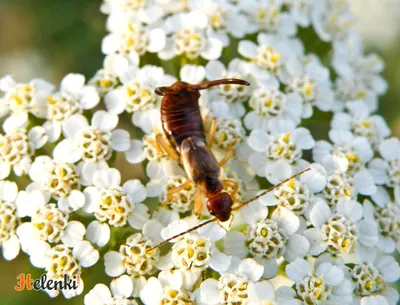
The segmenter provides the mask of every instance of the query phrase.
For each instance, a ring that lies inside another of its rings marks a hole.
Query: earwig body
[[[205,136],[203,122],[200,112],[200,109],[198,103],[198,99],[200,96],[199,92],[190,93],[184,92],[178,95],[168,95],[164,96],[161,107],[161,119],[164,132],[172,146],[180,153],[182,141],[190,137],[197,137],[205,141]]]
[[[207,89],[213,86],[230,84],[245,85],[249,85],[246,81],[235,79],[223,79],[195,85],[192,85],[187,83],[178,81],[169,87],[160,87],[156,89],[156,93],[163,96],[161,107],[161,118],[163,130],[169,142],[176,152],[179,157],[181,166],[183,167],[191,181],[197,185],[201,193],[208,199],[207,206],[210,214],[214,215],[221,221],[227,221],[230,217],[232,209],[233,201],[230,195],[223,191],[223,183],[219,180],[220,170],[220,166],[211,151],[207,146],[203,120],[201,116],[198,100],[200,96],[199,90]]]

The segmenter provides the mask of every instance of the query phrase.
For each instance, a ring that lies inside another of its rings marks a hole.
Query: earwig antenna
[[[189,229],[183,232],[171,237],[156,245],[148,250],[147,251],[149,252],[157,248],[158,247],[162,246],[172,240],[179,237],[196,230],[208,224],[216,221],[218,219],[215,217],[201,223],[200,224]]]
[[[155,89],[155,93],[160,96],[171,95],[175,95],[179,94],[183,92],[195,92],[200,90],[204,90],[215,86],[231,84],[249,86],[250,84],[246,81],[238,79],[230,78],[232,79],[222,79],[205,82],[198,84],[190,84],[185,82],[179,81],[168,87],[158,87]]]
[[[300,175],[312,169],[310,168],[306,168],[308,169],[303,170],[273,186],[265,191],[256,196],[251,199],[244,202],[239,206],[233,209],[232,210],[232,211],[236,211],[261,197],[277,188]],[[169,238],[151,248],[146,251],[150,252],[155,249],[179,237],[196,230],[210,223],[214,222],[219,220],[215,217],[206,221],[183,232]]]
[[[234,211],[235,211],[239,209],[260,198],[261,197],[277,188],[300,175],[312,169],[310,168],[308,168],[304,170],[299,172],[288,178],[273,186],[265,191],[254,197],[244,202],[239,206],[231,210]]]
[[[251,84],[246,81],[239,79],[232,78],[230,79],[223,79],[215,80],[207,82],[204,82],[196,85],[192,85],[192,89],[197,90],[205,90],[211,87],[222,85],[230,85],[228,84],[241,85],[248,86]]]

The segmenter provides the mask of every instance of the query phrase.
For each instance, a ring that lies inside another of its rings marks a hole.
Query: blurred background
[[[105,23],[105,16],[99,12],[100,0],[0,0],[0,76],[10,73],[19,81],[24,82],[36,77],[44,78],[57,85],[65,74],[70,72],[83,73],[88,80],[102,65],[103,57],[100,50],[102,37],[106,36]],[[387,119],[395,136],[400,136],[400,0],[350,0],[352,10],[357,19],[356,24],[363,37],[368,51],[378,52],[387,64],[383,75],[389,84],[389,90],[380,102],[380,113]],[[17,259],[9,263],[0,258],[0,305],[11,304],[15,305],[24,304],[83,304],[83,295],[72,300],[65,300],[62,296],[51,300],[45,293],[30,291],[15,292],[14,287],[17,281],[16,277],[21,273],[31,273],[33,278],[38,278],[43,271],[31,267],[27,255],[19,255]],[[91,275],[85,272],[85,286],[90,289],[97,283],[102,282],[109,284],[111,279],[104,277],[103,262],[99,261],[92,269]]]

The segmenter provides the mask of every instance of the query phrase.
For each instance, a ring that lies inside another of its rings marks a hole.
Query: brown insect
[[[233,146],[229,147],[224,158],[218,162],[209,147],[213,141],[216,129],[216,119],[213,118],[205,125],[201,116],[198,100],[200,96],[199,90],[203,90],[220,85],[250,85],[246,81],[238,79],[221,79],[195,85],[179,81],[168,87],[160,87],[155,90],[156,94],[163,96],[161,107],[161,118],[163,130],[167,140],[160,135],[156,137],[157,145],[165,151],[170,157],[179,162],[189,177],[185,182],[173,189],[168,191],[166,200],[159,207],[166,205],[171,201],[174,194],[193,184],[197,185],[197,193],[195,199],[194,213],[199,216],[202,208],[202,194],[207,198],[207,208],[210,214],[215,217],[189,230],[171,238],[156,246],[153,249],[179,236],[195,230],[204,225],[217,220],[224,222],[230,219],[232,212],[262,196],[273,189],[305,171],[301,172],[246,202],[239,202],[236,198],[238,187],[237,182],[227,179],[219,179],[221,168],[230,158],[234,150]],[[229,187],[234,190],[230,194],[223,190]],[[232,208],[235,202],[239,203],[238,207]]]

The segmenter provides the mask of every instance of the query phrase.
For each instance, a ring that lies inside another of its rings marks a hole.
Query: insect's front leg
[[[236,202],[236,197],[238,192],[238,188],[239,186],[237,182],[232,180],[227,179],[223,179],[225,180],[222,180],[223,187],[226,189],[229,188],[229,187],[233,189],[230,195],[233,201]]]
[[[172,196],[176,193],[182,190],[187,188],[193,183],[191,180],[187,179],[187,180],[178,186],[168,191],[167,192],[167,196],[165,200],[156,208],[156,210],[160,210],[161,208],[165,206],[172,201]]]

